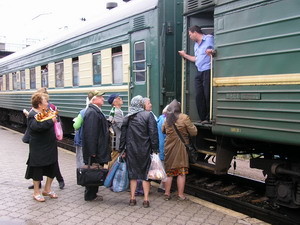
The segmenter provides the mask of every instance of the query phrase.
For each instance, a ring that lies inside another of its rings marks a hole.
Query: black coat
[[[88,165],[88,160],[90,156],[95,155],[93,161],[101,164],[109,162],[111,159],[111,151],[109,143],[110,138],[109,133],[108,127],[108,123],[104,115],[98,107],[94,104],[90,104],[87,109],[84,116],[83,125],[82,132],[83,130],[82,138],[84,163]]]
[[[57,144],[56,137],[54,130],[54,124],[52,119],[47,120],[42,122],[38,122],[34,117],[37,113],[33,110],[31,110],[28,116],[28,127],[30,136],[29,149],[29,157],[27,163],[30,166],[45,166],[53,164],[57,162],[58,158]]]
[[[148,171],[150,166],[151,160],[150,156],[152,152],[158,152],[158,133],[156,121],[152,113],[146,111],[142,111],[135,114],[125,118],[121,130],[122,130],[120,142],[120,151],[125,149],[128,169],[129,175],[129,179],[139,179],[146,180]]]

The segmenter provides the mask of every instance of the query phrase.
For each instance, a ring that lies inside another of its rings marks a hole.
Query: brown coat
[[[165,158],[165,167],[166,171],[172,169],[185,167],[189,167],[188,156],[185,146],[181,141],[176,132],[173,126],[169,127],[165,121],[162,128],[164,134],[166,132],[165,146],[164,144]],[[186,114],[180,113],[178,119],[175,124],[187,144],[189,143],[188,135],[193,136],[197,136],[197,129],[190,119]]]

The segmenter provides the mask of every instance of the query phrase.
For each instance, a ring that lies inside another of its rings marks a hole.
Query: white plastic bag
[[[148,173],[147,179],[156,180],[165,180],[167,176],[162,163],[160,159],[158,154],[154,153],[151,156],[151,164]]]

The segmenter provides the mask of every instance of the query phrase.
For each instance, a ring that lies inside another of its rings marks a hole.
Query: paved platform
[[[85,202],[83,198],[84,188],[76,184],[75,154],[59,148],[59,162],[62,174],[66,184],[65,189],[60,190],[56,179],[53,183],[53,190],[59,195],[59,199],[48,199],[43,203],[36,202],[32,197],[33,191],[26,188],[33,183],[24,178],[26,167],[26,162],[28,155],[28,145],[21,141],[22,134],[10,130],[0,126],[0,160],[1,164],[0,171],[0,225],[48,225],[59,224],[63,225],[86,224],[92,225],[95,224],[115,224],[130,225],[149,224],[162,225],[166,224],[179,225],[198,225],[202,224],[209,225],[214,225],[218,224],[225,225],[259,225],[268,224],[256,219],[213,204],[191,196],[189,196],[190,201],[180,202],[174,200],[164,201],[162,194],[157,192],[157,189],[154,184],[151,188],[150,201],[150,208],[142,208],[143,197],[137,197],[137,205],[132,207],[128,206],[129,198],[129,192],[115,193],[103,187],[100,188],[99,194],[104,196],[104,201]]]

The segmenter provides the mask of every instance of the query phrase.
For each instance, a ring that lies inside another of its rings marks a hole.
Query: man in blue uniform
[[[189,36],[191,40],[195,41],[194,48],[194,56],[189,55],[183,50],[178,52],[182,57],[192,62],[194,62],[197,68],[197,73],[195,77],[196,104],[201,123],[204,124],[209,122],[210,100],[210,79],[211,57],[213,53],[214,43],[214,37],[211,35],[205,35],[199,26],[193,26],[189,28]]]

